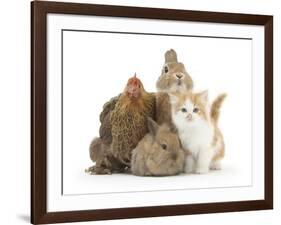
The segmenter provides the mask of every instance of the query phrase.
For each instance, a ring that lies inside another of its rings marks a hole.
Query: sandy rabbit
[[[165,124],[160,126],[153,120],[149,117],[148,122],[149,133],[138,143],[137,147],[133,150],[132,154],[131,165],[131,170],[134,175],[143,176],[164,176],[175,175],[180,173],[184,171],[185,154],[183,150],[180,146],[178,135],[170,130],[170,128]]]
[[[173,48],[165,52],[165,62],[160,76],[157,81],[156,85],[158,93],[156,95],[156,120],[158,124],[166,123],[171,124],[171,109],[170,100],[168,94],[172,92],[175,93],[183,93],[187,91],[192,90],[193,86],[193,82],[190,76],[187,72],[183,63],[179,62],[178,63],[177,54]]]

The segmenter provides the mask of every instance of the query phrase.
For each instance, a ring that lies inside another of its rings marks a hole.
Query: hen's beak
[[[134,97],[135,98],[139,97],[140,93],[140,89],[138,85],[137,85],[132,84],[128,86],[127,91],[127,92],[130,97]]]

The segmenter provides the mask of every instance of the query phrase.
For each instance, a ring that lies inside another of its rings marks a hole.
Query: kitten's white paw
[[[193,173],[194,171],[194,170],[193,166],[188,165],[186,166],[185,167],[185,173]]]
[[[221,163],[219,162],[212,162],[210,166],[210,169],[213,170],[221,170]]]
[[[187,156],[184,170],[186,174],[187,173],[194,173],[194,169],[195,165],[194,160],[192,156]]]
[[[205,174],[209,172],[209,169],[205,167],[201,167],[203,168],[197,168],[195,172],[198,174]]]

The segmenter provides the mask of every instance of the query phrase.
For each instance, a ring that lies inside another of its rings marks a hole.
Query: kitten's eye
[[[195,107],[193,110],[194,113],[198,113],[199,112],[199,108]]]
[[[161,144],[162,149],[166,150],[167,149],[167,145],[165,144]]]
[[[182,108],[181,111],[182,112],[184,113],[188,111],[187,110],[186,108]]]
[[[169,71],[167,66],[164,67],[164,72],[167,73],[169,72],[167,71]]]

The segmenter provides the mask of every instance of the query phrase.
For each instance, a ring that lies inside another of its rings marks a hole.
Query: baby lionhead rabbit
[[[175,175],[183,172],[185,160],[185,154],[183,150],[180,146],[180,142],[177,134],[171,131],[169,127],[165,124],[159,126],[155,121],[148,117],[148,123],[149,133],[138,143],[137,147],[133,150],[132,154],[131,165],[131,170],[134,175],[143,176],[164,176]]]

